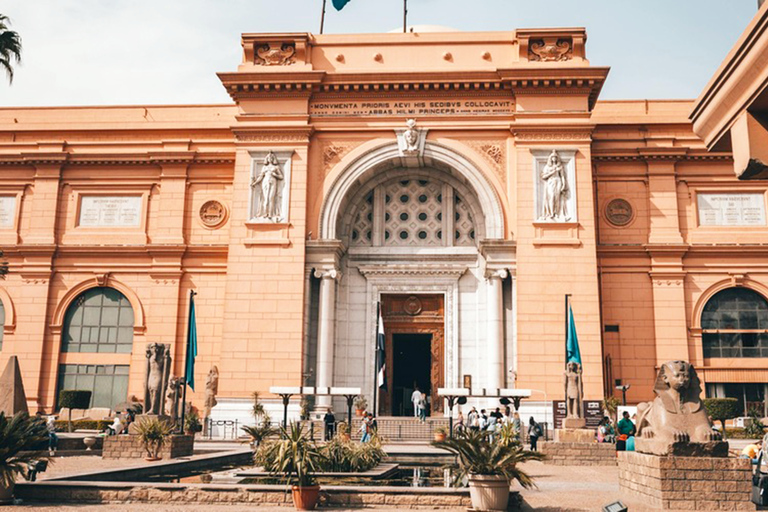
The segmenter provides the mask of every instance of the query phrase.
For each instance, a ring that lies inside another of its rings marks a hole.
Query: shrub
[[[704,401],[704,405],[707,413],[713,421],[720,421],[722,426],[722,431],[725,435],[725,420],[732,419],[738,416],[741,412],[741,408],[738,399],[734,398],[706,398]]]
[[[749,418],[744,429],[745,434],[750,438],[762,438],[765,426],[762,422],[762,415],[759,410],[755,408],[751,408],[748,413]]]
[[[322,457],[316,445],[305,431],[301,424],[292,422],[289,429],[281,428],[281,439],[263,445],[257,450],[254,461],[272,474],[282,474],[288,482],[301,487],[312,486],[315,482],[315,474],[319,469]]]
[[[269,415],[264,414],[262,421],[252,426],[242,426],[241,429],[250,437],[250,441],[249,441],[253,448],[257,448],[268,438],[280,431],[272,427]]]
[[[92,391],[80,390],[61,390],[59,396],[58,404],[59,408],[68,408],[68,431],[72,433],[71,414],[72,409],[89,409]]]
[[[157,458],[165,443],[167,437],[171,435],[173,431],[173,427],[169,422],[154,418],[145,417],[135,424],[135,432],[139,437],[147,453],[148,457],[153,458]]]
[[[112,422],[108,420],[76,420],[71,423],[74,430],[95,430],[102,431],[112,424]],[[68,420],[56,420],[54,424],[56,431],[63,431],[68,428]]]
[[[7,488],[14,483],[17,475],[23,473],[28,463],[37,460],[48,460],[47,454],[37,451],[42,446],[46,446],[48,439],[48,431],[45,423],[41,418],[31,417],[26,413],[19,413],[10,418],[5,416],[5,412],[0,412],[0,484]]]
[[[343,436],[337,435],[319,450],[322,456],[320,463],[321,470],[327,472],[364,472],[376,467],[387,455],[382,448],[380,439],[374,435],[368,443],[356,443]]]

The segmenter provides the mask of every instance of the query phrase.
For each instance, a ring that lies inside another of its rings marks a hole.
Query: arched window
[[[133,310],[129,301],[123,294],[113,288],[103,287],[97,287],[88,290],[79,295],[67,309],[63,325],[62,352],[93,352],[116,353],[130,353],[132,348],[134,319]]]
[[[701,317],[702,337],[704,356],[708,358],[715,357],[768,357],[768,301],[753,290],[738,287],[726,289],[715,294],[706,304]]]

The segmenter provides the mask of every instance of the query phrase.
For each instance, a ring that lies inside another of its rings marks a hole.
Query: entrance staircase
[[[423,423],[412,417],[377,417],[378,435],[387,442],[403,442],[428,443],[433,440],[434,431],[440,427],[448,428],[448,418],[429,418]],[[359,440],[360,436],[359,430],[361,423],[360,418],[354,417],[352,424],[352,439]],[[323,421],[313,421],[314,439],[322,439],[323,431]],[[346,417],[342,418],[337,416],[337,420],[346,420]]]

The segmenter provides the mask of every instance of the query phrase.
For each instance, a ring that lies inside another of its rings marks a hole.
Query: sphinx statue
[[[635,443],[636,451],[658,455],[707,456],[727,456],[729,443],[722,441],[721,435],[712,429],[712,424],[700,399],[701,385],[694,367],[686,361],[668,361],[661,366],[654,387],[656,398],[651,402],[638,404],[637,433]]]

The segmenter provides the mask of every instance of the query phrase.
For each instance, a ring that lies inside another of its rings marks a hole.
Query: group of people
[[[424,422],[426,421],[427,408],[429,403],[428,396],[420,390],[418,386],[416,386],[411,396],[411,401],[413,405],[414,411],[414,415],[419,421]]]
[[[455,428],[458,432],[467,429],[477,432],[481,431],[488,432],[491,439],[493,442],[496,433],[507,425],[511,425],[514,437],[520,441],[523,429],[523,424],[518,412],[511,412],[511,408],[507,406],[503,412],[497,407],[494,411],[487,413],[486,409],[481,409],[478,413],[477,407],[472,407],[466,418],[460,410],[458,413],[457,422]],[[537,441],[543,434],[543,430],[540,424],[532,417],[530,417],[527,431],[529,440],[531,444],[531,450],[535,451],[537,448]]]
[[[636,433],[636,427],[634,423],[631,419],[628,411],[623,411],[622,418],[617,423],[615,427],[608,416],[603,417],[598,425],[596,436],[599,443],[615,443],[617,451],[634,451],[634,437]]]
[[[378,428],[377,421],[373,414],[370,412],[364,412],[362,418],[361,425],[357,433],[361,435],[361,442],[365,443],[370,441],[376,433]],[[334,437],[336,430],[336,420],[332,410],[328,410],[325,414],[323,420],[325,428],[324,435],[324,440],[329,441]]]

